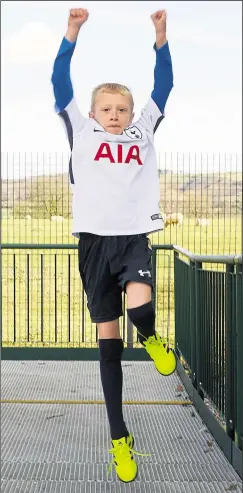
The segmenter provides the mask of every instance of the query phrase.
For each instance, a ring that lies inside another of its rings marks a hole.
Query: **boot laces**
[[[110,473],[113,465],[117,465],[117,463],[122,462],[128,462],[131,460],[131,456],[132,454],[140,456],[152,456],[152,454],[147,454],[141,453],[129,447],[130,446],[126,443],[119,442],[116,446],[109,450],[109,453],[114,454],[114,456],[110,463],[108,467],[108,474]]]
[[[161,338],[157,333],[153,336],[151,336],[147,338],[137,330],[138,333],[143,337],[144,337],[148,344],[151,344],[156,345],[163,348],[168,354],[171,349],[172,348],[169,348],[168,344],[166,341],[166,339]]]

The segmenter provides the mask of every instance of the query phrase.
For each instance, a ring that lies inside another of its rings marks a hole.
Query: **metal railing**
[[[56,347],[98,348],[98,337],[96,325],[92,324],[87,307],[87,300],[78,271],[77,245],[40,245],[4,244],[2,248],[2,310],[3,318],[2,347]],[[173,343],[174,339],[173,271],[173,254],[171,245],[164,245],[164,250],[155,255],[157,250],[153,248],[152,259],[156,285],[153,296],[156,304],[158,327],[159,332]],[[139,345],[137,335],[126,314],[126,298],[124,294],[123,299],[123,309],[124,315],[120,321],[121,334],[126,347],[133,348]]]
[[[190,376],[193,385],[202,398],[207,397],[225,423],[228,436],[242,449],[242,411],[243,368],[241,350],[243,342],[242,283],[242,256],[196,255],[176,245],[153,245],[152,258],[155,288],[153,294],[153,300],[156,311],[157,329],[160,334],[170,340]],[[97,329],[91,322],[86,305],[86,297],[79,276],[77,265],[77,245],[28,245],[4,244],[2,248],[2,303],[1,312],[3,320],[2,347],[29,348],[72,348],[97,348]],[[121,324],[121,333],[126,347],[133,350],[133,356],[137,351],[138,342],[137,334],[132,325],[124,315]],[[124,314],[127,312],[125,296],[123,302]]]
[[[242,255],[234,255],[226,257],[218,256],[197,256],[175,245],[174,250],[175,291],[175,344],[177,353],[184,361],[194,386],[201,397],[207,397],[213,404],[217,413],[225,423],[227,435],[242,449],[243,424],[242,420],[243,408],[242,402],[243,388],[243,374],[242,351],[243,344],[242,281]],[[225,267],[225,271],[220,271],[205,269],[204,264],[222,263]]]

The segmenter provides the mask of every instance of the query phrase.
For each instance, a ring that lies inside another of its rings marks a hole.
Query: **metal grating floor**
[[[139,469],[139,474],[134,482],[127,484],[121,483],[116,477],[114,471],[107,477],[107,467],[111,457],[107,450],[111,447],[105,405],[38,404],[1,404],[2,464],[1,476],[2,482],[1,493],[222,493],[228,491],[242,492],[242,484],[241,480],[212,438],[193,406],[171,405],[124,405],[125,421],[135,437],[135,450],[146,453],[152,453],[153,457],[136,457]],[[104,400],[100,380],[98,362],[3,361],[1,366],[2,370],[2,399],[72,399],[85,399]],[[185,400],[188,396],[184,390],[178,396],[177,385],[182,383],[177,375],[164,378],[159,375],[151,362],[123,362],[124,378],[123,400]]]

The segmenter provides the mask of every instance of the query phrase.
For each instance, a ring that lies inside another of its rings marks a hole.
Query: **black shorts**
[[[122,236],[100,236],[89,233],[81,233],[78,246],[79,270],[80,274],[87,297],[89,310],[92,322],[97,323],[112,321],[123,315],[122,304],[122,291],[126,289],[126,282],[131,281],[149,284],[153,289],[152,272],[152,251],[149,238],[145,234]]]

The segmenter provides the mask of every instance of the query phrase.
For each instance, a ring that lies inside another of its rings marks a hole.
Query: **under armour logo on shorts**
[[[140,276],[144,277],[145,274],[149,276],[147,277],[151,277],[151,275],[150,271],[146,270],[148,271],[144,271],[140,270],[137,272],[141,275]]]

